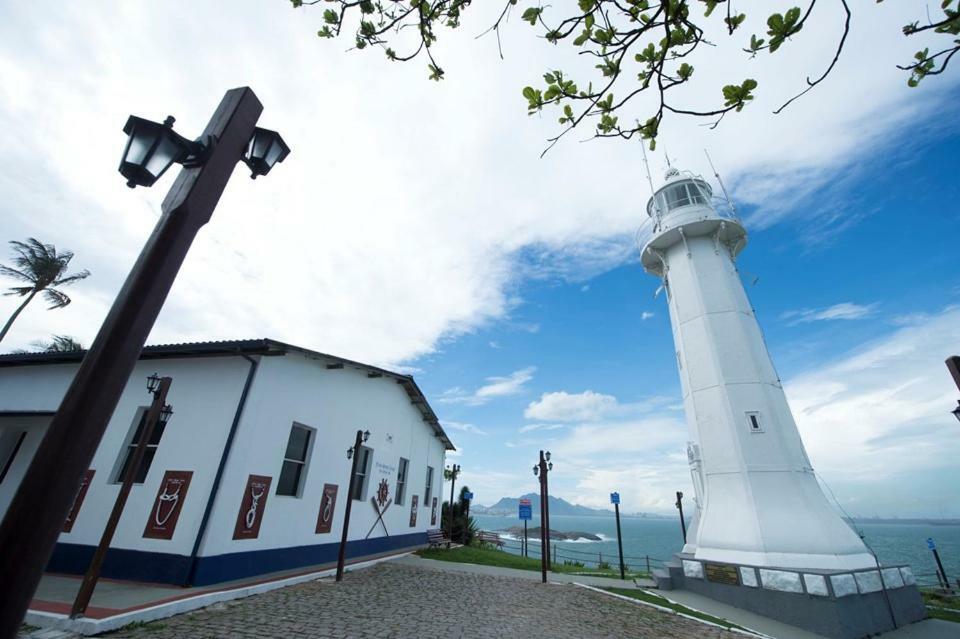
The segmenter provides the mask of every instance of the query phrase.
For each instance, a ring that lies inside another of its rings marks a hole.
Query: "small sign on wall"
[[[172,539],[178,519],[184,503],[193,472],[189,471],[168,471],[164,475],[158,490],[157,496],[153,505],[143,534],[144,538],[165,539]]]
[[[70,532],[78,515],[95,472],[93,469],[89,469],[84,472],[77,494],[65,521],[62,532]]]
[[[438,501],[437,497],[432,497],[431,516],[431,526],[435,526],[437,521],[437,507]]]
[[[266,505],[272,478],[268,476],[254,475],[250,474],[242,498],[233,536],[233,540],[244,539],[257,539]]]
[[[331,532],[335,510],[338,491],[338,485],[332,484],[324,484],[323,489],[315,532],[319,534]]]
[[[411,499],[411,505],[409,525],[411,527],[416,527],[418,508],[418,495],[413,495]]]

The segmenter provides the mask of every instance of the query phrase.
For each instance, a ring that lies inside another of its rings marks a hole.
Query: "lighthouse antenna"
[[[727,191],[720,175],[716,169],[709,155],[708,151],[704,149],[705,154],[724,195],[725,200],[730,210],[736,218],[737,215],[735,207]]]
[[[646,175],[651,192],[651,198],[653,195],[655,190],[654,187],[647,157],[644,144],[640,144],[643,155],[643,160],[645,167]]]
[[[666,148],[665,144],[663,145],[664,149],[664,153],[668,167],[668,168],[672,168],[671,160],[670,160],[668,152]]]

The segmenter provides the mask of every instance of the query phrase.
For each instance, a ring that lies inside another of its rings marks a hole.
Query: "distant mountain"
[[[517,498],[507,497],[502,498],[492,506],[486,507],[479,505],[471,505],[471,512],[475,514],[502,515],[517,517],[519,499],[530,499],[534,515],[538,517],[540,505],[540,496],[535,493],[528,493]],[[549,496],[549,508],[551,516],[612,516],[612,509],[599,509],[573,504],[561,498]],[[620,513],[625,516],[660,518],[661,516],[642,513],[632,514]]]

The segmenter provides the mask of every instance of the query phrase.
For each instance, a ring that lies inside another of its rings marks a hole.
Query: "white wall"
[[[133,486],[111,547],[188,555],[192,549],[198,525],[249,368],[249,362],[239,356],[139,361],[123,393],[90,467],[96,471],[72,531],[61,535],[60,542],[93,545],[98,543],[120,485],[110,483],[139,407],[149,405],[151,397],[146,388],[146,377],[154,372],[173,378],[168,398],[175,411],[166,428],[144,484]],[[43,365],[0,368],[0,411],[55,410],[78,367],[74,364]],[[190,470],[194,472],[173,540],[144,539],[143,532],[165,470]],[[17,484],[8,477],[0,487],[0,515],[5,511]],[[40,440],[31,431],[29,451],[20,450],[18,463],[25,467]],[[19,418],[0,418],[0,429],[18,428]],[[37,434],[46,428],[49,417],[35,429]]]
[[[441,496],[444,447],[397,380],[389,377],[368,378],[367,371],[354,368],[326,369],[327,361],[292,353],[285,356],[263,358],[248,400],[200,554],[206,556],[245,551],[339,542],[348,491],[350,464],[345,452],[353,443],[357,428],[372,433],[366,445],[374,450],[371,475],[365,501],[354,501],[349,539],[364,539],[378,518],[370,502],[381,479],[388,480],[390,497],[395,499],[397,470],[400,456],[410,460],[406,493],[403,505],[391,504],[383,519],[391,537],[430,529],[430,505],[423,503],[426,466],[434,466],[434,495]],[[276,495],[276,490],[288,438],[293,421],[316,429],[300,497]],[[233,531],[247,479],[251,473],[273,477],[258,539],[233,540]],[[339,490],[331,533],[314,534],[324,482],[339,485]],[[416,528],[409,527],[410,501],[413,495],[419,495],[420,505]],[[383,536],[383,529],[378,523],[370,538]]]

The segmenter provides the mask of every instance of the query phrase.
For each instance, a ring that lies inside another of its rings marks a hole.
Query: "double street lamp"
[[[184,166],[161,205],[162,215],[78,369],[0,524],[0,571],[5,583],[17,586],[0,599],[0,637],[15,636],[80,485],[149,334],[196,235],[211,216],[238,162],[245,162],[254,176],[265,175],[290,152],[277,132],[256,128],[263,106],[250,88],[242,87],[228,91],[200,136],[192,142],[173,131],[172,117],[160,124],[141,118],[131,117],[124,128],[128,138],[119,169],[129,186],[151,186],[176,162]]]
[[[538,464],[533,466],[533,474],[539,478],[540,488],[541,528],[541,564],[542,582],[546,583],[546,572],[551,569],[550,558],[550,540],[548,474],[553,468],[550,451],[540,451]]]
[[[349,523],[354,497],[354,485],[357,475],[357,468],[360,461],[362,444],[368,441],[370,434],[369,430],[357,430],[354,445],[348,449],[346,455],[348,460],[352,460],[350,475],[347,485],[347,495],[342,533],[338,556],[338,560],[335,580],[339,582],[343,579]]]

